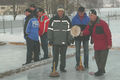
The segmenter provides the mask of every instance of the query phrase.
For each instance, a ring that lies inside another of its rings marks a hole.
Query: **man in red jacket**
[[[48,57],[48,42],[47,33],[49,21],[49,19],[45,13],[44,10],[45,9],[39,8],[38,7],[37,12],[39,24],[39,29],[40,27],[39,33],[40,39],[41,37],[41,42],[42,48],[44,52],[44,57],[41,59],[47,59]]]
[[[105,72],[105,67],[106,63],[109,50],[112,46],[111,32],[110,31],[108,24],[104,21],[100,19],[97,15],[97,13],[95,9],[91,9],[89,13],[90,21],[90,23],[82,33],[81,31],[81,37],[82,35],[86,36],[84,35],[88,35],[90,34],[92,39],[92,43],[94,43],[95,57],[96,62],[98,69],[98,70],[95,74],[95,76],[100,76],[104,74]]]

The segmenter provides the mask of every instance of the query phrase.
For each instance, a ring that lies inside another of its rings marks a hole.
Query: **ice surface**
[[[92,60],[93,52],[94,51],[90,51],[90,57],[89,66],[89,70],[81,71],[79,72],[75,70],[75,66],[76,62],[75,61],[75,57],[74,57],[67,59],[67,64],[66,68],[67,72],[65,73],[60,72],[59,70],[59,66],[58,65],[58,70],[56,70],[60,73],[60,77],[56,78],[53,78],[49,77],[49,75],[51,71],[51,64],[49,64],[33,69],[17,74],[1,79],[2,80],[119,80],[120,78],[120,73],[119,75],[120,69],[119,70],[120,65],[119,62],[120,60],[119,55],[120,57],[119,50],[110,50],[110,51],[107,62],[106,69],[106,74],[100,77],[97,77],[89,75],[88,72],[95,71],[97,71],[96,64],[94,60]]]
[[[26,46],[24,45],[18,46],[20,45],[14,45],[6,44],[8,45],[0,46],[0,64],[1,62],[0,67],[0,73],[2,73],[6,71],[10,71],[9,70],[18,68],[22,66],[22,63],[23,65],[26,61]],[[75,50],[74,48],[68,48],[67,52],[67,56],[68,54],[72,54],[76,51]],[[42,49],[41,48],[41,53],[40,57],[43,57],[43,53],[44,54]],[[49,47],[49,51],[50,53],[52,49],[50,48],[52,47]]]

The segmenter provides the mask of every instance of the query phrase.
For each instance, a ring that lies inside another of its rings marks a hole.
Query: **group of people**
[[[109,28],[106,22],[99,18],[95,9],[91,9],[88,17],[85,11],[85,8],[81,6],[78,10],[76,15],[72,18],[72,22],[66,14],[65,16],[65,12],[64,8],[58,8],[56,12],[57,12],[55,16],[53,16],[49,21],[49,19],[44,10],[45,9],[40,8],[36,8],[36,6],[35,5],[31,5],[30,8],[26,9],[25,11],[26,19],[25,17],[24,32],[24,37],[26,41],[27,49],[27,56],[25,65],[31,63],[32,60],[34,60],[34,62],[41,60],[40,57],[39,59],[40,53],[40,45],[39,38],[40,36],[42,48],[44,53],[44,58],[43,56],[42,60],[45,59],[49,58],[48,53],[48,43],[53,46],[52,49],[53,55],[52,72],[55,64],[55,70],[57,70],[58,62],[59,58],[59,54],[61,55],[60,58],[60,71],[62,72],[66,72],[67,70],[65,69],[66,65],[66,53],[68,45],[69,45],[75,41],[76,57],[76,69],[77,71],[80,64],[81,44],[83,43],[84,53],[84,68],[87,69],[89,68],[89,39],[91,36],[91,43],[94,44],[95,56],[94,55],[95,58],[98,69],[98,70],[95,74],[95,76],[100,76],[104,74],[105,72],[105,67],[108,54],[109,50],[112,46],[111,33]],[[81,28],[81,32],[79,36],[77,37],[71,37],[70,33],[70,29],[75,25],[79,26]],[[34,55],[34,58],[31,57]]]
[[[35,62],[40,60],[39,55],[40,57],[40,49],[39,36],[40,36],[42,48],[44,53],[44,57],[40,59],[43,59],[41,60],[49,58],[48,55],[48,46],[47,31],[49,22],[49,18],[47,16],[44,11],[44,9],[40,8],[35,8],[37,7],[33,4],[29,7],[31,8],[26,9],[25,11],[26,19],[25,17],[24,28],[24,37],[26,41],[27,47],[27,59],[25,64],[27,64],[31,63],[32,60],[36,61]]]

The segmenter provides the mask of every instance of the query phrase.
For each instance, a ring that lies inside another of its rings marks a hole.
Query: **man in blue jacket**
[[[37,61],[39,61],[40,48],[39,37],[38,30],[39,32],[39,24],[37,18],[36,18],[31,15],[32,11],[30,9],[26,9],[25,14],[26,15],[24,27],[24,37],[26,41],[27,47],[27,56],[26,63],[24,64],[28,64],[31,63],[32,59],[32,55],[34,52],[34,59],[35,63]]]
[[[77,71],[80,64],[80,54],[81,42],[83,42],[84,54],[84,66],[87,70],[88,66],[88,62],[89,56],[88,57],[89,51],[88,46],[89,42],[88,44],[89,40],[89,36],[85,36],[83,37],[77,36],[79,37],[75,37],[75,41],[76,51],[76,63],[77,61],[76,68]],[[81,29],[82,32],[88,24],[89,22],[89,18],[85,12],[85,8],[83,7],[79,7],[77,14],[73,17],[72,22],[72,26],[76,25],[80,27]]]

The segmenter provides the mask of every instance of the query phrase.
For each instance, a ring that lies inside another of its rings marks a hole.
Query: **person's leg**
[[[95,74],[95,76],[99,75],[100,70],[99,69],[100,57],[100,51],[95,51],[94,55],[96,62],[98,70]]]
[[[94,55],[95,59],[98,69],[99,72],[99,68],[100,56],[100,51],[95,51]]]
[[[83,42],[84,54],[84,67],[87,68],[89,67],[89,45],[88,47],[89,41],[88,40],[84,40]]]
[[[66,72],[65,68],[66,64],[66,57],[67,45],[63,45],[62,47],[61,45],[60,52],[60,56],[61,54],[60,59],[60,70],[64,72]]]
[[[109,50],[104,50],[102,51],[101,52],[100,61],[99,68],[101,73],[105,73],[105,69],[107,58]]]
[[[95,57],[98,69],[98,70],[95,74],[95,76],[100,76],[104,74],[105,72],[105,67],[107,59],[108,54],[108,50],[102,50],[104,51],[99,50],[101,51],[95,51]]]
[[[37,61],[39,61],[40,49],[40,45],[39,41],[34,41],[34,59],[35,63]]]
[[[44,54],[44,59],[48,58],[48,42],[47,33],[45,33],[40,37],[41,39],[41,43]]]
[[[53,45],[53,61],[52,65],[53,63],[52,68],[53,71],[54,62],[55,64],[55,69],[57,70],[58,63],[59,57],[59,46],[57,45]]]
[[[26,64],[31,63],[32,59],[33,46],[34,44],[33,40],[29,39],[31,38],[26,38],[27,46],[27,55]]]
[[[76,57],[75,55],[76,59],[76,64],[77,62],[76,66],[79,66],[80,62],[80,53],[81,41],[79,41],[75,40],[76,53]]]

